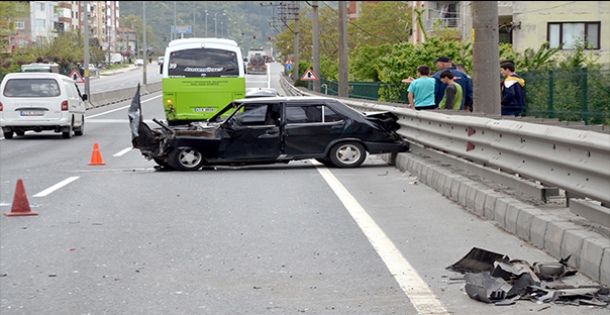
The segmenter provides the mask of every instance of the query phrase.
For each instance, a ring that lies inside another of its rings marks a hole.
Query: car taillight
[[[0,111],[3,111],[3,106],[1,102],[0,103]]]
[[[68,111],[69,109],[68,102],[69,101],[65,100],[61,103],[61,110],[64,111]]]

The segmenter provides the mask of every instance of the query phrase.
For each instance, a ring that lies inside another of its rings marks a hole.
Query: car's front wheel
[[[14,134],[12,130],[10,131],[5,131],[3,132],[5,140],[6,139],[11,139],[13,138],[13,134]]]
[[[331,149],[329,157],[333,165],[340,168],[350,168],[359,167],[364,161],[366,157],[366,151],[361,143],[354,142],[345,142],[334,145]]]
[[[180,148],[175,150],[170,153],[169,158],[169,163],[171,167],[178,170],[189,171],[195,171],[201,168],[204,163],[204,159],[202,153],[192,148]]]

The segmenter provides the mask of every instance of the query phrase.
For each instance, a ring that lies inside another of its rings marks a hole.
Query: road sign
[[[291,63],[287,63],[285,67],[286,72],[287,71],[291,71],[292,69],[292,65]]]
[[[70,76],[75,82],[76,83],[85,83],[85,81],[83,77],[82,77],[78,71],[78,70],[74,69],[71,73]]]
[[[318,80],[318,78],[313,72],[310,68],[308,68],[301,78],[301,80]]]
[[[183,26],[172,26],[173,32],[177,34],[188,34],[192,33],[192,26],[190,25],[187,25]]]
[[[288,58],[285,63],[287,65],[292,63],[291,59],[289,58]]]

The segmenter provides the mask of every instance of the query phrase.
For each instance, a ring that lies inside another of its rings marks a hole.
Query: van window
[[[58,83],[55,79],[45,78],[41,78],[39,79],[11,79],[7,81],[3,93],[4,97],[56,97],[60,95],[60,88]]]
[[[66,91],[69,98],[72,99],[77,98],[74,87],[73,88],[72,83],[65,82],[61,82],[66,85]]]

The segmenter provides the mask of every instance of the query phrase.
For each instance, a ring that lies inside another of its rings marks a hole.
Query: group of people
[[[408,91],[408,107],[418,110],[441,109],[464,110],[473,111],[473,99],[472,78],[467,75],[463,65],[454,65],[449,57],[442,56],[434,60],[437,71],[431,76],[430,68],[426,65],[422,65],[417,68],[417,78],[410,77],[401,81],[409,84]],[[501,83],[502,97],[501,101],[502,115],[510,115],[519,116],[525,111],[525,81],[516,74],[514,63],[508,59],[500,63],[501,73],[504,78]]]

